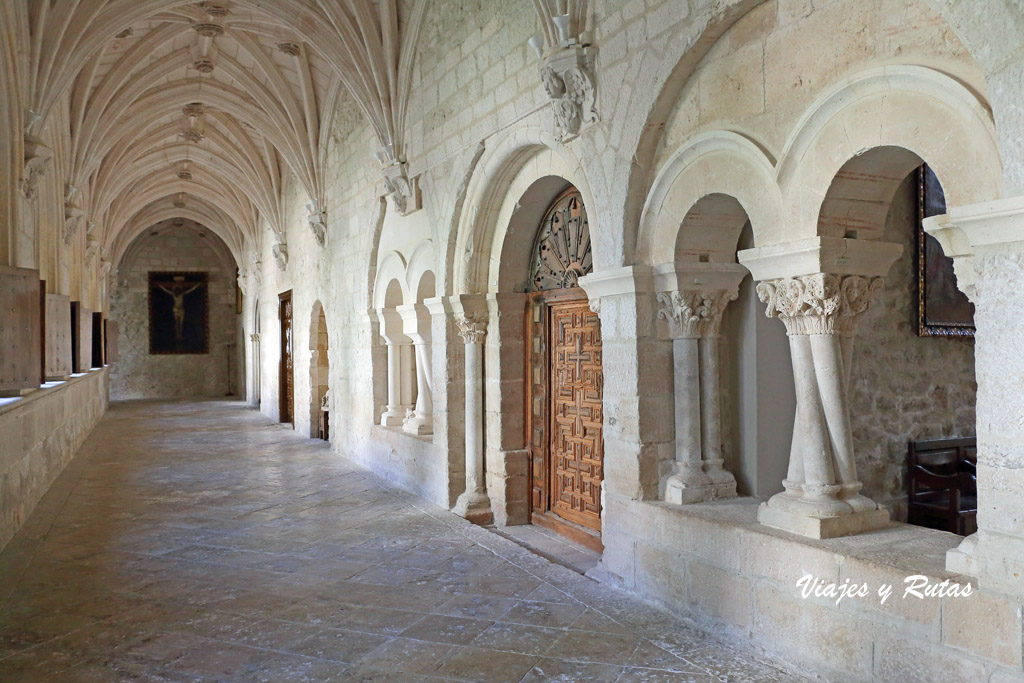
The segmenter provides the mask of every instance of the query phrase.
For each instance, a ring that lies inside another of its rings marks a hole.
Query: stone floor
[[[625,681],[790,681],[798,678],[778,666],[678,622],[627,595],[593,581],[370,476],[330,451],[324,443],[306,439],[237,402],[116,403],[15,539],[0,555],[0,681],[289,681],[552,680]]]

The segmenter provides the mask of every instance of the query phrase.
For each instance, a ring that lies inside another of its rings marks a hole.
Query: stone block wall
[[[110,318],[119,324],[119,361],[111,369],[111,399],[124,399],[223,396],[239,391],[237,377],[241,357],[237,344],[239,322],[235,310],[235,273],[210,245],[210,241],[218,239],[211,234],[201,237],[193,229],[168,227],[160,230],[158,236],[144,235],[122,263],[117,275],[121,285],[112,288]],[[208,354],[149,354],[149,324],[148,279],[150,271],[208,272]]]
[[[858,472],[864,484],[864,494],[889,507],[895,519],[906,520],[906,493],[905,476],[908,441],[975,436],[975,418],[976,384],[974,374],[974,343],[972,339],[917,336],[916,261],[916,174],[912,174],[901,185],[893,201],[882,240],[904,245],[903,254],[890,270],[884,285],[859,324],[852,371],[851,412]]]
[[[755,520],[756,500],[745,499],[702,506],[673,506],[663,503],[641,503],[608,496],[608,515],[616,520],[615,528],[605,529],[604,578],[648,598],[729,638],[741,638],[804,669],[811,669],[830,681],[904,681],[908,680],[1007,681],[1024,679],[1024,640],[1022,636],[1022,604],[1004,596],[978,591],[967,597],[904,597],[907,576],[921,575],[934,585],[947,579],[966,585],[969,579],[944,570],[944,551],[958,539],[954,535],[900,524],[863,536],[823,541],[804,539],[759,525]],[[802,595],[797,582],[807,574],[827,584],[862,583],[869,587],[869,596],[841,599]],[[892,596],[882,603],[877,590],[885,584],[893,586]]]
[[[0,399],[0,550],[11,539],[31,513],[35,506],[70,460],[106,410],[108,399],[109,367],[92,371],[64,382],[53,383],[22,398]]]

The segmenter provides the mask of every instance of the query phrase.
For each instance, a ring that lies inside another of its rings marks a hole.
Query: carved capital
[[[737,292],[732,290],[720,290],[716,291],[686,291],[658,292],[657,299],[662,306],[658,312],[658,318],[667,321],[670,338],[708,338],[718,336],[723,313],[729,302],[737,298]]]
[[[559,140],[565,142],[577,136],[583,128],[598,121],[599,117],[596,108],[596,91],[593,74],[593,61],[589,50],[593,49],[570,45],[546,56],[541,63],[540,76],[546,92],[552,103],[557,129],[556,133]]]
[[[779,318],[786,325],[788,335],[814,335],[829,334],[852,335],[860,316],[867,310],[873,295],[883,284],[883,278],[819,273],[811,275],[765,281],[758,284],[756,290],[761,301],[767,304],[766,316]]]
[[[486,319],[475,317],[460,316],[456,318],[456,323],[460,335],[466,344],[483,344],[486,335],[487,325]]]

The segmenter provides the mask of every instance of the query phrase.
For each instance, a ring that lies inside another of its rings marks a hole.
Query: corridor
[[[750,653],[732,648],[630,597],[537,556],[515,544],[376,479],[332,453],[324,442],[307,439],[236,402],[116,402],[0,558],[0,681],[406,680],[790,681],[798,678]]]

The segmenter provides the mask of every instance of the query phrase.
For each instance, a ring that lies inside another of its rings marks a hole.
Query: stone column
[[[466,465],[466,489],[459,497],[452,512],[478,524],[486,524],[492,517],[489,498],[486,491],[484,478],[483,391],[483,345],[486,334],[487,324],[484,318],[460,316],[455,320],[465,344],[465,443]]]
[[[408,360],[403,359],[403,348],[409,346],[408,339],[402,332],[402,321],[395,309],[379,309],[377,313],[380,320],[381,335],[387,347],[387,405],[378,422],[383,426],[398,426],[402,424],[407,409],[411,407],[411,389],[404,386],[408,381],[402,382],[406,373],[404,366],[408,364]]]
[[[405,417],[403,424],[404,431],[414,434],[423,435],[432,433],[433,421],[432,381],[430,346],[431,336],[430,330],[431,316],[424,304],[410,304],[398,307],[403,323],[403,331],[413,342],[413,349],[416,378],[415,384],[417,391],[413,412]]]
[[[673,341],[675,412],[675,461],[665,482],[665,500],[677,504],[686,504],[736,496],[736,484],[733,475],[724,469],[722,449],[720,377],[718,349],[720,325],[725,306],[737,297],[736,288],[725,290],[659,292],[656,298],[662,306],[657,316],[668,323],[669,335]]]
[[[859,493],[862,485],[857,477],[848,399],[848,386],[855,328],[859,318],[867,309],[874,292],[882,286],[882,278],[902,250],[900,245],[835,238],[820,238],[741,252],[740,259],[760,282],[756,288],[761,301],[767,304],[766,316],[780,319],[785,324],[790,343],[796,393],[796,414],[785,490],[760,505],[757,518],[762,524],[813,538],[828,538],[858,533],[888,525],[888,510]],[[817,268],[818,272],[806,274],[807,267]]]
[[[981,588],[1024,599],[1024,478],[1024,318],[1024,196],[980,204],[949,208],[947,215],[925,219],[925,229],[938,239],[946,254],[953,258],[958,287],[975,303],[975,352],[977,391],[977,455],[978,531],[947,552],[946,569],[976,577]]]

